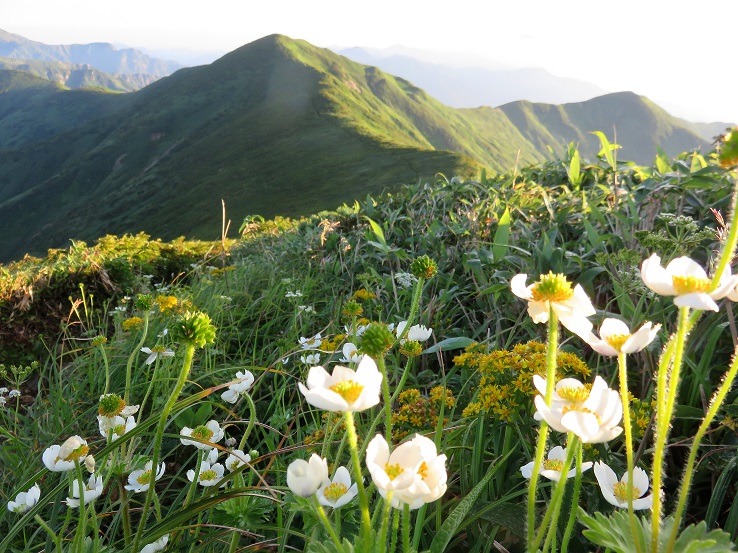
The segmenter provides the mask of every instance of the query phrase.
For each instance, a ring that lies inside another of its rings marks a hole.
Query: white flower
[[[148,365],[152,364],[159,358],[172,357],[176,354],[171,350],[164,346],[158,345],[153,348],[143,347],[139,350],[149,355],[145,362]]]
[[[358,338],[363,334],[366,329],[368,325],[357,325],[355,332],[352,326],[344,325],[345,334],[348,336],[354,336]]]
[[[85,467],[88,472],[88,473],[93,474],[95,471],[96,463],[95,459],[93,455],[87,455],[85,458],[84,463]]]
[[[641,276],[645,285],[659,295],[674,296],[674,304],[680,307],[688,307],[700,310],[707,310],[718,311],[718,307],[714,300],[722,299],[735,289],[738,280],[736,276],[731,276],[729,267],[724,271],[718,286],[714,291],[709,292],[711,282],[703,268],[690,258],[685,256],[676,258],[669,262],[665,268],[661,266],[661,259],[657,254],[653,254],[641,265]]]
[[[7,387],[0,387],[0,396],[5,394],[9,391]]]
[[[21,393],[20,390],[16,389],[12,390],[10,390],[8,394],[8,398],[15,398],[20,397]]]
[[[300,361],[305,364],[310,365],[315,365],[319,363],[320,361],[320,354],[316,353],[312,354],[304,355],[300,356]]]
[[[336,509],[348,503],[357,495],[358,491],[356,482],[352,484],[350,474],[346,467],[340,466],[336,471],[333,481],[327,479],[316,492],[317,497],[320,504],[326,506]]]
[[[212,464],[204,460],[201,464],[199,473],[197,476],[197,481],[201,486],[206,487],[214,486],[220,483],[224,474],[224,468],[222,464],[218,463]],[[187,479],[192,482],[195,481],[195,470],[187,470]]]
[[[528,301],[528,312],[534,323],[546,323],[549,318],[549,308],[553,311],[563,326],[584,339],[588,337],[592,328],[592,323],[586,318],[597,313],[583,289],[578,283],[573,289],[564,275],[551,273],[540,276],[540,281],[526,287],[527,274],[518,274],[511,279],[511,290],[517,296]]]
[[[567,449],[560,446],[556,446],[550,450],[546,460],[543,463],[540,475],[554,481],[559,481],[561,477],[564,462],[566,458]],[[529,479],[531,478],[534,465],[532,461],[520,468],[523,477]],[[582,473],[592,467],[593,462],[584,462],[582,465]],[[566,477],[568,479],[576,474],[576,467],[567,472]]]
[[[72,436],[65,441],[61,446],[57,445],[51,446],[45,450],[42,456],[42,460],[44,464],[49,470],[57,472],[63,472],[75,469],[75,463],[82,463],[89,451],[88,443],[78,436]]]
[[[135,470],[130,473],[128,477],[128,483],[125,488],[134,492],[135,493],[147,491],[152,483],[152,461],[150,460],[145,464],[143,469]],[[165,471],[165,463],[162,462],[159,466],[153,481],[158,481],[163,475]]]
[[[251,462],[251,456],[241,450],[233,450],[229,455],[225,463],[225,467],[231,472],[236,470],[247,463]]]
[[[328,471],[327,460],[318,456],[317,454],[312,454],[308,462],[299,458],[288,465],[286,478],[289,489],[296,495],[306,498],[312,496],[328,478]]]
[[[228,390],[221,395],[223,400],[230,403],[236,403],[240,397],[250,389],[254,382],[254,375],[249,371],[242,372],[238,371],[235,378],[239,380],[228,386]]]
[[[164,549],[168,542],[169,538],[169,534],[166,534],[152,543],[148,544],[142,548],[140,553],[155,553]]]
[[[409,288],[413,286],[416,281],[417,283],[417,278],[411,273],[402,272],[394,273],[394,278],[398,285],[402,288]]]
[[[611,504],[618,507],[624,508],[628,508],[628,495],[627,491],[628,475],[627,471],[619,481],[613,470],[601,460],[594,465],[594,472],[604,497]],[[653,496],[650,495],[643,497],[649,488],[649,480],[646,471],[638,467],[634,467],[633,472],[633,509],[637,510],[651,508]]]
[[[86,505],[98,498],[103,493],[103,480],[102,476],[91,475],[83,491],[84,504]],[[71,486],[72,492],[72,497],[67,497],[67,503],[68,507],[73,508],[79,507],[81,502],[80,499],[80,483],[78,479],[74,479]]]
[[[19,514],[25,513],[33,507],[38,501],[40,497],[40,488],[37,483],[26,492],[20,492],[16,497],[14,501],[9,501],[7,505],[9,511]]]
[[[342,346],[343,357],[339,361],[346,363],[357,363],[361,360],[361,356],[358,352],[357,346],[354,343],[348,342]]]
[[[312,367],[308,374],[306,386],[298,382],[298,387],[308,403],[321,409],[344,412],[350,411],[354,412],[363,411],[379,403],[379,398],[382,376],[373,360],[368,356],[364,355],[360,361],[356,371],[339,365],[334,367],[332,375],[328,374],[322,366]]]
[[[298,298],[303,296],[303,295],[300,290],[295,290],[297,291],[288,291],[285,295],[286,298]]]
[[[204,425],[199,426],[194,429],[185,426],[180,432],[181,436],[180,440],[183,445],[193,445],[199,449],[210,449],[224,437],[224,433],[218,422],[214,420],[210,420]],[[191,437],[198,438],[208,443],[203,443],[193,440],[187,439],[187,437]]]
[[[0,396],[0,407],[4,407],[6,405],[7,401],[5,397]]]
[[[581,382],[572,378],[562,379],[556,384],[551,405],[547,406],[544,399],[546,387],[546,379],[538,375],[533,375],[533,383],[541,395],[535,396],[536,420],[545,420],[551,427],[560,432],[573,432],[585,443],[600,443],[608,441],[616,437],[623,431],[619,425],[623,412],[622,403],[618,392],[610,389],[602,378],[597,375],[589,393]]]
[[[136,427],[136,423],[134,417],[130,416],[124,419],[122,416],[108,417],[98,415],[99,430],[102,436],[106,438],[110,436],[111,440],[114,441],[121,437],[126,433],[131,431]]]
[[[322,333],[318,333],[311,338],[300,337],[299,343],[303,349],[315,349],[319,348],[322,343],[321,334]]]
[[[215,463],[220,453],[218,449],[216,448],[211,448],[208,452],[204,460],[205,460],[211,464],[211,465]]]
[[[414,325],[409,328],[406,336],[402,339],[401,343],[403,343],[407,340],[412,341],[419,341],[417,342],[426,341],[432,334],[432,330],[422,325]],[[401,337],[407,325],[407,321],[402,321],[397,325],[396,334],[399,339]]]
[[[393,507],[397,508],[406,503],[410,509],[416,509],[441,497],[446,491],[447,472],[445,467],[446,455],[438,455],[433,441],[418,434],[411,440],[400,445],[390,454],[388,445],[383,436],[378,434],[369,444],[366,451],[366,463],[374,483],[382,496],[386,498],[390,490],[392,494],[390,502]]]
[[[618,319],[606,318],[601,325],[599,338],[591,332],[585,341],[596,351],[602,355],[613,356],[623,353],[628,354],[640,351],[653,341],[661,327],[660,323],[654,326],[649,322],[644,323],[633,335],[626,324]]]

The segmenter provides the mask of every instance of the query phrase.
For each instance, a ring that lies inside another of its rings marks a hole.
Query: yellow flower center
[[[422,480],[428,477],[429,472],[429,468],[426,463],[427,462],[423,461],[418,469],[417,473],[421,476]]]
[[[556,393],[564,400],[573,403],[583,403],[589,396],[590,390],[585,387],[563,387],[556,389]]]
[[[241,464],[240,460],[237,459],[232,461],[230,462],[232,463],[228,464],[228,468],[232,471],[233,471],[237,470],[240,466]]]
[[[213,435],[213,431],[205,426],[199,426],[192,430],[191,436],[205,441],[209,441]]]
[[[334,482],[325,488],[323,493],[326,498],[327,499],[334,502],[347,493],[348,489],[343,483]]]
[[[151,348],[152,353],[162,354],[163,353],[166,351],[166,347],[162,345],[158,345]]]
[[[619,500],[624,502],[628,500],[627,486],[627,482],[618,482],[614,484],[614,488],[613,490],[615,497]],[[633,497],[637,498],[641,496],[641,492],[638,488],[634,486],[632,490],[633,492]]]
[[[329,389],[337,393],[349,404],[354,403],[359,397],[364,387],[360,384],[351,380],[343,380],[332,386]]]
[[[710,279],[691,276],[672,276],[673,285],[677,295],[681,295],[699,292],[707,292],[710,287]]]
[[[398,464],[393,465],[385,464],[385,471],[388,476],[390,480],[394,480],[398,476],[404,472],[404,469]]]
[[[215,471],[213,470],[207,470],[200,473],[199,478],[200,481],[211,481],[216,479],[217,475]]]
[[[71,452],[64,460],[71,461],[78,460],[86,456],[89,451],[89,446],[82,444]]]
[[[124,424],[120,424],[115,426],[112,430],[114,434],[120,437],[124,434],[126,429],[126,425]]]
[[[149,484],[151,483],[152,479],[152,470],[150,469],[143,472],[136,479],[137,482],[142,485]]]
[[[605,341],[617,351],[620,352],[623,345],[626,341],[630,338],[631,334],[615,334],[609,336],[605,338]]]
[[[555,274],[549,271],[549,274],[540,276],[540,281],[535,284],[531,290],[534,301],[541,301],[560,302],[568,300],[573,296],[574,292],[570,283],[566,279],[565,275],[561,274]]]
[[[548,460],[544,460],[543,466],[544,470],[551,470],[561,472],[563,468],[563,461],[551,459],[546,459]]]

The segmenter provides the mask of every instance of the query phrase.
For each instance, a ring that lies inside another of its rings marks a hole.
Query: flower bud
[[[394,342],[394,335],[385,325],[378,323],[371,323],[365,330],[361,337],[359,349],[367,355],[375,359],[382,357],[386,354]]]
[[[181,343],[194,345],[197,348],[201,348],[210,343],[214,342],[216,329],[211,323],[209,316],[205,313],[188,311],[173,325],[172,332],[173,338]]]
[[[134,304],[135,308],[139,309],[143,311],[148,311],[152,309],[154,302],[153,298],[149,295],[143,294],[139,294]]]
[[[84,463],[87,471],[92,475],[95,471],[95,460],[93,455],[87,455],[85,458]]]
[[[723,141],[720,147],[720,152],[718,157],[718,161],[721,167],[730,168],[738,166],[738,132],[734,131],[728,133],[723,137]]]
[[[414,260],[411,265],[411,273],[417,278],[429,279],[436,275],[437,271],[437,266],[436,262],[426,255],[422,255]]]

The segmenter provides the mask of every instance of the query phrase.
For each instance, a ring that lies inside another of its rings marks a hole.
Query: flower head
[[[354,343],[348,342],[343,345],[342,350],[343,356],[339,361],[346,363],[358,363],[361,359],[362,356],[358,352],[357,346]]]
[[[625,323],[617,319],[611,318],[606,318],[603,322],[600,328],[600,338],[590,332],[589,337],[585,340],[593,349],[602,355],[613,356],[623,353],[628,354],[640,351],[653,341],[661,327],[660,323],[654,326],[651,322],[647,322],[642,325],[639,330],[632,334]]]
[[[235,382],[229,386],[227,391],[222,394],[221,397],[224,401],[231,403],[236,403],[238,399],[250,389],[254,382],[254,375],[249,371],[243,371],[245,372],[237,371],[236,376],[237,382]]]
[[[311,349],[315,349],[319,348],[322,343],[321,333],[320,332],[311,338],[301,337],[300,336],[299,343],[301,347],[306,350]]]
[[[406,340],[419,342],[428,340],[432,334],[432,330],[422,325],[413,325],[408,330],[406,335],[401,342]],[[396,328],[396,334],[399,339],[403,334],[407,325],[407,321],[401,321]]]
[[[331,376],[322,366],[312,367],[309,372],[306,386],[298,382],[298,387],[308,403],[322,409],[330,411],[351,412],[362,411],[378,404],[382,377],[375,363],[370,357],[365,355],[361,360],[356,370],[341,366],[335,366]]]
[[[102,476],[91,475],[83,491],[83,495],[84,503],[86,504],[98,498],[103,493],[103,480]],[[71,508],[76,508],[80,506],[80,498],[82,494],[80,492],[80,481],[75,479],[72,483],[71,487],[72,493],[72,497],[67,497],[67,505]]]
[[[169,538],[169,534],[165,534],[165,535],[151,543],[146,545],[142,548],[140,553],[155,553],[164,549],[168,542]]]
[[[313,353],[315,354],[300,355],[300,361],[307,365],[317,365],[320,361],[320,353]]]
[[[540,475],[554,481],[559,481],[562,475],[563,465],[566,458],[567,450],[559,445],[550,450],[546,460],[544,460]],[[524,477],[530,480],[534,466],[534,462],[530,462],[519,469]],[[582,473],[592,467],[593,462],[584,462],[582,465]],[[565,478],[568,479],[576,474],[576,467],[566,473]]]
[[[75,469],[75,463],[83,463],[85,458],[89,451],[89,448],[86,441],[78,436],[72,436],[65,441],[61,446],[57,445],[51,446],[45,450],[42,456],[42,460],[44,464],[49,470],[57,472],[65,472]]]
[[[130,473],[128,477],[128,483],[125,488],[134,492],[135,493],[147,491],[152,483],[159,480],[163,475],[165,471],[165,463],[161,462],[155,475],[153,474],[152,467],[152,461],[148,460],[143,469],[135,470]]]
[[[180,432],[181,436],[180,440],[183,445],[193,445],[199,449],[210,449],[224,437],[224,432],[217,421],[211,420],[204,425],[199,426],[193,429],[185,426]],[[204,443],[186,438],[189,437],[197,438],[206,442]]]
[[[161,345],[157,345],[152,348],[144,347],[141,348],[141,351],[148,354],[148,357],[145,362],[148,365],[154,363],[157,359],[167,357],[172,357],[176,354],[173,351]]]
[[[600,460],[594,466],[594,472],[604,497],[611,504],[618,507],[624,508],[628,508],[628,492],[627,488],[628,480],[628,473],[626,472],[619,481],[614,471],[607,465]],[[638,467],[634,467],[633,472],[633,508],[637,510],[650,508],[652,504],[653,496],[651,495],[644,497],[644,494],[648,491],[649,485],[648,475],[644,470]]]
[[[306,498],[312,496],[328,478],[328,468],[326,459],[320,457],[316,454],[312,454],[308,462],[299,458],[288,465],[286,478],[289,489],[296,495]]]
[[[111,441],[114,441],[121,437],[126,433],[131,431],[136,427],[136,423],[134,417],[130,416],[124,419],[122,416],[106,417],[98,415],[99,430],[101,435],[106,438],[110,437]]]
[[[223,478],[224,472],[224,468],[222,464],[218,463],[212,464],[207,461],[203,461],[201,464],[199,473],[197,475],[197,483],[204,487],[208,487],[218,485]],[[196,476],[194,470],[187,470],[187,479],[192,482],[195,481]]]
[[[19,514],[24,513],[32,508],[38,501],[40,497],[40,488],[37,483],[26,492],[21,492],[17,494],[15,499],[8,502],[7,506],[9,511]]]
[[[352,500],[358,493],[356,482],[352,484],[350,474],[346,467],[340,466],[336,471],[333,480],[326,480],[316,492],[319,504],[333,508],[339,508]]]
[[[378,434],[369,444],[366,451],[366,464],[374,482],[381,495],[386,498],[389,492],[392,491],[391,504],[395,509],[406,503],[410,509],[416,509],[441,497],[446,491],[447,472],[445,467],[446,455],[438,455],[434,442],[426,437],[419,435],[399,446],[390,454],[388,445],[384,437]]]
[[[546,275],[541,275],[540,280],[526,287],[527,274],[518,274],[511,279],[511,290],[517,296],[528,301],[528,312],[534,323],[546,323],[549,318],[549,310],[553,311],[563,326],[584,339],[591,333],[592,323],[586,318],[596,313],[589,299],[581,286],[577,284],[574,289],[563,274],[554,274],[550,272]]]
[[[576,379],[566,378],[559,381],[556,385],[552,399],[551,405],[546,405],[544,398],[546,387],[546,379],[534,374],[533,383],[541,395],[537,395],[534,400],[537,411],[535,418],[545,420],[551,427],[560,432],[573,432],[585,443],[600,443],[608,441],[616,437],[623,431],[619,425],[623,413],[623,406],[618,392],[610,389],[602,378],[597,375],[590,390]]]
[[[251,462],[251,455],[240,450],[232,450],[228,456],[225,463],[225,467],[231,472],[236,470],[247,463]]]
[[[659,295],[674,296],[674,304],[680,307],[688,307],[699,310],[707,310],[718,311],[718,307],[715,301],[723,298],[733,290],[738,282],[738,277],[731,275],[728,267],[723,274],[719,284],[715,290],[710,291],[711,282],[703,268],[690,258],[685,256],[676,258],[669,262],[665,268],[661,266],[661,259],[657,254],[653,254],[641,265],[641,276],[645,285]]]

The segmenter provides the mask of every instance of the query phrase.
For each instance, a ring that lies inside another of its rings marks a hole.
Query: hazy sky
[[[613,0],[609,3],[595,0],[444,0],[376,0],[361,3],[348,0],[278,1],[129,0],[115,3],[103,0],[0,0],[0,29],[50,44],[105,42],[155,49],[187,49],[195,51],[226,52],[271,33],[280,33],[326,47],[372,46],[380,48],[395,45],[465,54],[472,66],[481,57],[515,66],[541,66],[555,74],[585,80],[611,91],[630,90],[644,95],[675,114],[697,121],[738,122],[738,83],[735,47],[738,24],[738,0]],[[730,47],[734,59],[724,58]]]

